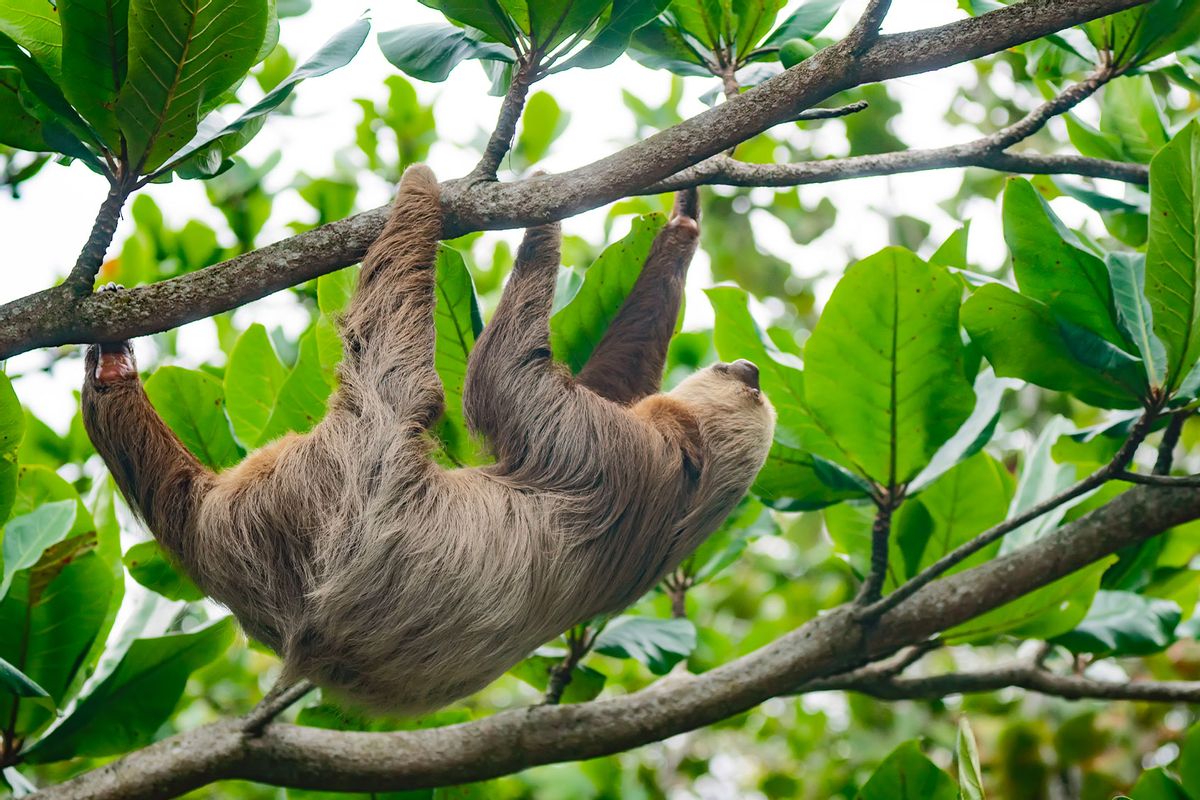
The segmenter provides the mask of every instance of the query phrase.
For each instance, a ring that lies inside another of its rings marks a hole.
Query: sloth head
[[[698,423],[701,461],[700,490],[717,504],[736,502],[748,488],[765,460],[772,438],[775,421],[774,409],[759,388],[759,369],[750,361],[742,359],[729,363],[719,362],[691,375],[667,395],[693,410]]]

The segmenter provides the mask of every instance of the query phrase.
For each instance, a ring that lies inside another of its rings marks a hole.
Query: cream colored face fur
[[[559,259],[557,225],[529,230],[499,307],[470,356],[463,403],[469,426],[489,444],[497,461],[490,467],[445,470],[432,460],[429,430],[442,413],[443,390],[434,367],[434,259],[442,228],[438,184],[426,168],[407,171],[391,218],[364,261],[359,288],[341,324],[347,352],[327,415],[309,434],[279,440],[218,475],[199,464],[159,418],[145,396],[127,348],[118,343],[90,348],[83,400],[86,427],[123,492],[165,548],[212,597],[229,606],[250,633],[281,653],[289,676],[307,677],[353,704],[411,713],[429,710],[476,691],[572,624],[628,606],[686,558],[740,500],[766,458],[775,418],[748,363],[702,369],[668,394],[656,393],[697,232],[695,195],[681,195],[674,218],[658,237],[634,289],[581,373],[575,376],[549,358],[548,325]]]

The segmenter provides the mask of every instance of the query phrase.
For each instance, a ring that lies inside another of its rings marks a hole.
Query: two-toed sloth
[[[94,345],[88,350],[83,406],[86,428],[124,495],[165,548],[209,595],[229,607],[249,632],[283,655],[288,676],[306,677],[354,704],[412,713],[436,708],[482,688],[536,648],[574,624],[630,605],[691,553],[739,501],[765,460],[774,424],[774,411],[758,389],[757,368],[745,361],[711,366],[692,375],[670,393],[657,394],[698,229],[695,194],[678,196],[674,216],[658,236],[631,293],[580,374],[552,361],[548,328],[559,261],[560,233],[557,223],[528,230],[497,310],[470,356],[463,403],[468,425],[488,441],[496,463],[482,468],[443,469],[431,457],[430,429],[443,411],[443,390],[434,365],[434,262],[443,222],[437,181],[425,166],[406,171],[390,219],[364,260],[356,293],[341,323],[346,354],[326,417],[308,434],[283,437],[218,475],[201,465],[156,414],[142,388],[128,343]]]

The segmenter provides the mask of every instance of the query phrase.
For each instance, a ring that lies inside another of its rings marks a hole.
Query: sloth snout
[[[731,363],[719,363],[713,367],[716,371],[728,374],[754,390],[759,390],[759,370],[753,362],[745,359],[739,359]]]

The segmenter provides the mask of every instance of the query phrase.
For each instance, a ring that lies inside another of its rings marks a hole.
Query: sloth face
[[[729,363],[719,362],[695,373],[670,392],[670,396],[683,402],[695,412],[700,424],[706,474],[719,476],[719,480],[748,487],[765,459],[772,438],[776,412],[759,387],[758,368],[751,362],[743,359]]]

